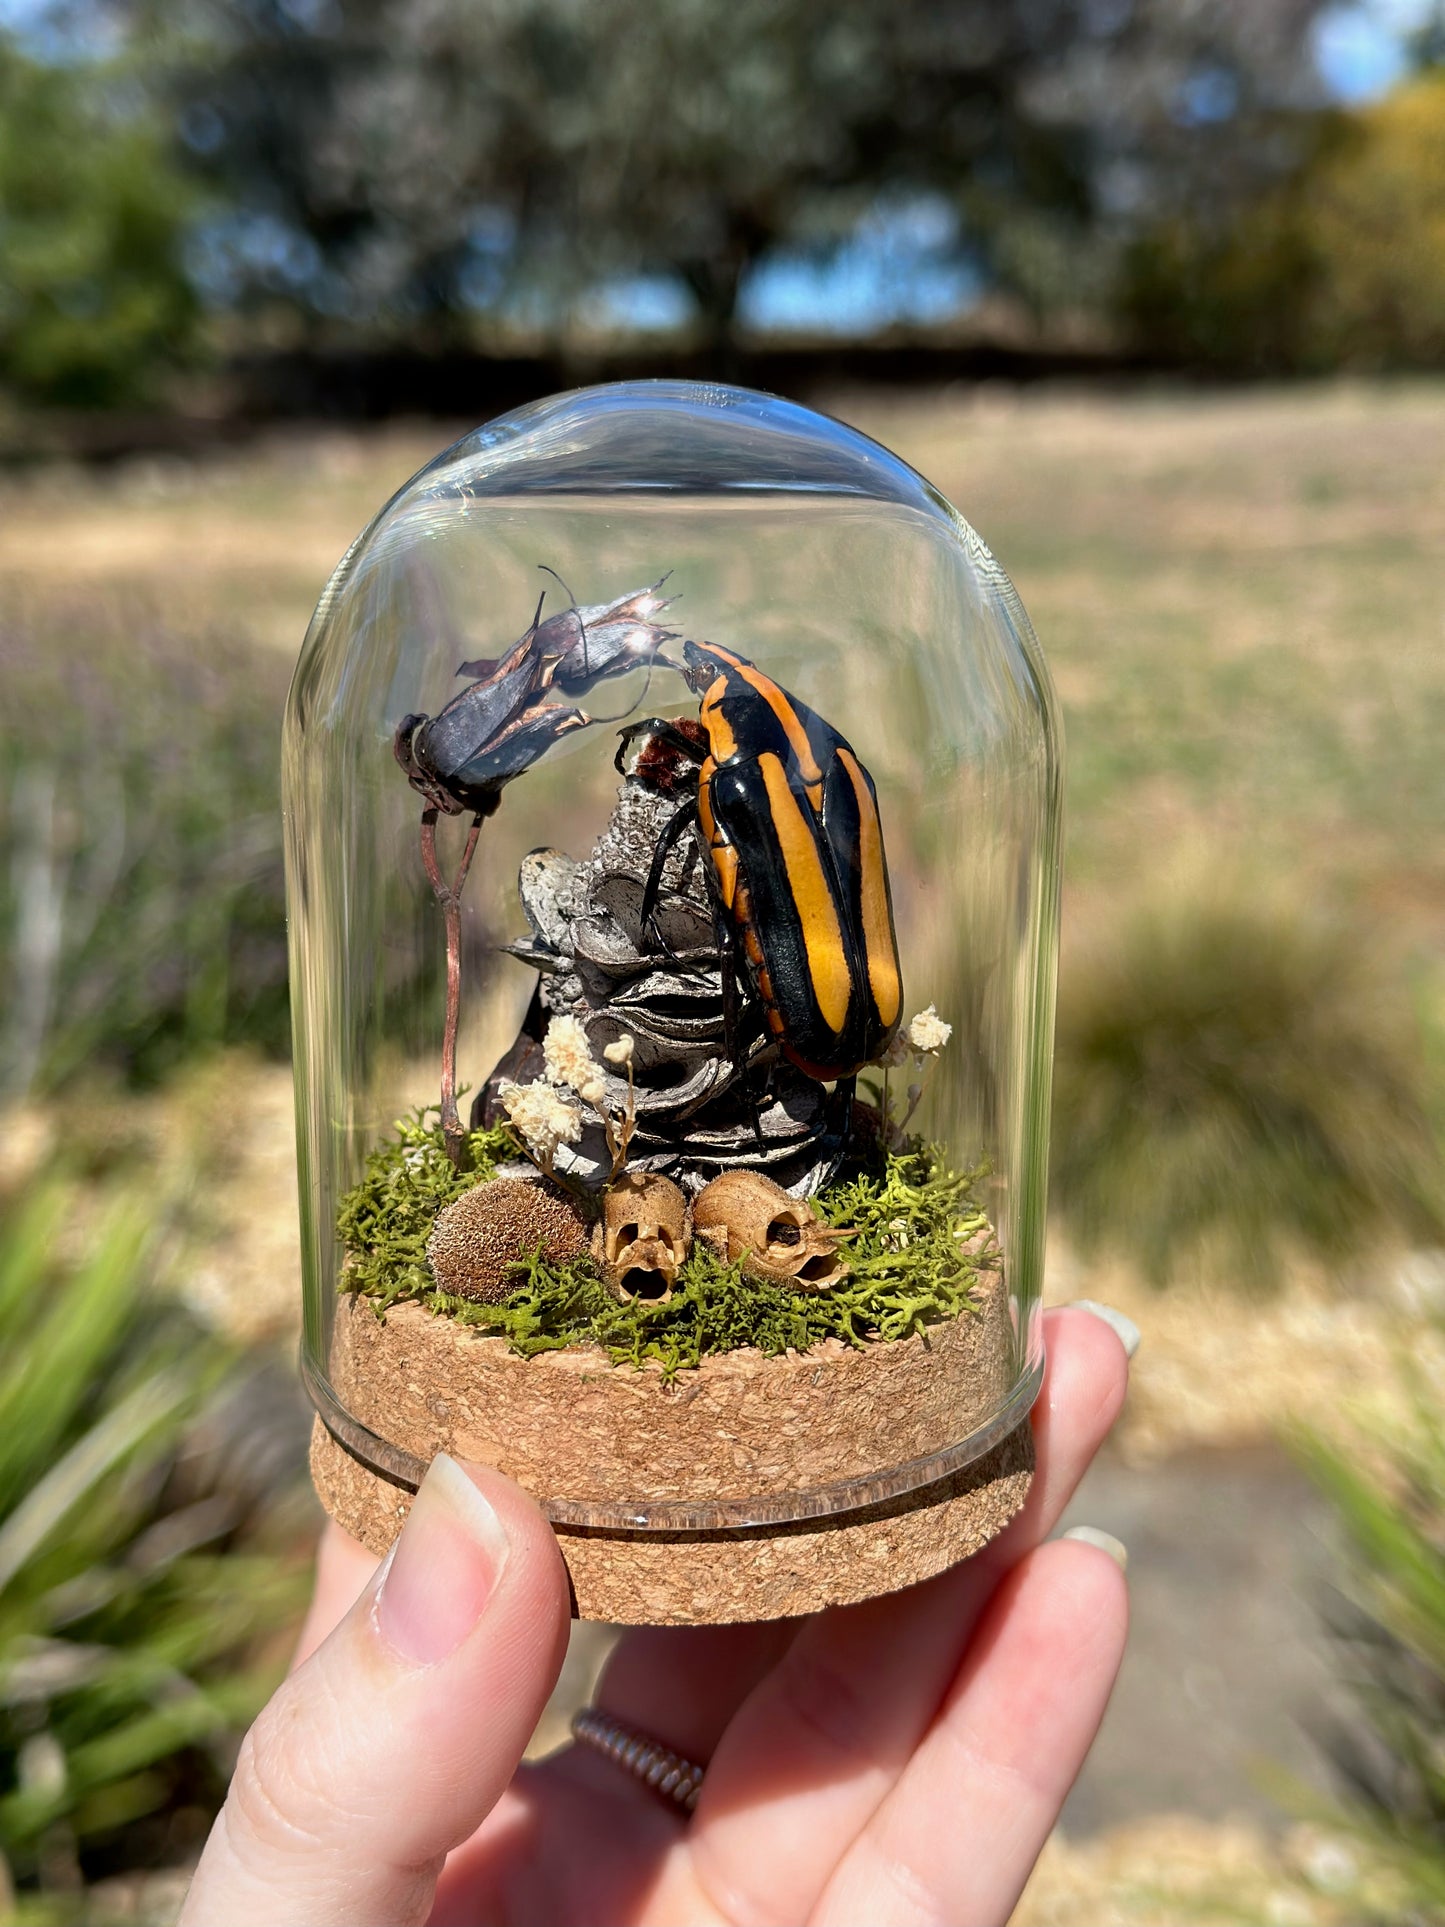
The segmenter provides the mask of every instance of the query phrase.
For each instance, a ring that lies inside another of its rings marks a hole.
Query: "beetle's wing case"
[[[868,1043],[864,1062],[881,1055],[897,1029],[902,1013],[902,988],[889,873],[873,779],[846,742],[835,734],[836,748],[826,769],[821,830],[842,889],[848,925],[861,945],[863,969],[854,986],[861,998],[865,981],[872,1006],[867,1025]]]
[[[777,685],[754,664],[719,645],[688,643],[689,664],[716,668],[717,677],[703,690],[701,712],[712,751],[700,774],[700,817],[719,878],[723,902],[743,929],[748,963],[775,1037],[798,1066],[825,1079],[847,1074],[880,1054],[898,1027],[902,994],[886,861],[873,781],[846,741],[825,719]]]
[[[845,900],[830,849],[820,837],[807,788],[770,750],[757,757],[741,757],[714,771],[709,778],[709,811],[737,873],[732,910],[741,927],[748,964],[767,1012],[769,1027],[792,1060],[827,1077],[846,1074],[866,1060],[872,1026],[866,1000],[855,995],[855,987],[866,982],[866,963],[839,907]]]
[[[814,809],[821,807],[821,783],[832,744],[842,740],[823,719],[797,701],[750,662],[715,644],[701,646],[719,669],[719,679],[705,691],[700,716],[708,729],[713,756],[720,765],[734,755],[746,757],[771,752],[800,779]]]

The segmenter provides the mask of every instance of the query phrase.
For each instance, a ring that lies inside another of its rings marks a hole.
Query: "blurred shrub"
[[[195,197],[167,158],[164,135],[147,119],[135,90],[119,76],[85,65],[43,66],[26,58],[0,35],[0,380],[22,397],[77,406],[100,406],[153,399],[171,368],[195,348],[200,312],[181,264],[182,227]]]
[[[254,1465],[267,1459],[268,1440],[244,1437],[228,1452],[224,1434],[242,1429],[216,1400],[221,1378],[237,1361],[174,1302],[150,1289],[157,1258],[156,1227],[133,1199],[116,1198],[76,1255],[76,1193],[56,1183],[0,1221],[0,1845],[17,1884],[68,1893],[88,1876],[147,1858],[175,1861],[191,1850],[222,1795],[236,1743],[280,1672],[275,1641],[299,1607],[304,1571],[267,1551],[257,1531]]]
[[[95,603],[34,620],[0,618],[0,889],[0,1095],[54,1088],[97,1064],[113,1066],[133,1081],[154,1081],[188,1053],[215,1042],[250,1042],[280,1054],[289,1044],[278,768],[284,666],[226,636],[181,637],[152,617]]]
[[[1398,90],[1359,117],[1347,138],[1325,157],[1307,194],[1308,235],[1320,265],[1311,311],[1312,352],[1333,364],[1440,366],[1445,360],[1445,68]]]
[[[1106,944],[1068,969],[1061,984],[1053,1152],[1054,1198],[1083,1247],[1111,1246],[1131,1257],[1159,1285],[1183,1262],[1198,1262],[1249,1285],[1268,1284],[1290,1246],[1331,1264],[1347,1260],[1379,1235],[1434,1238],[1441,1224],[1441,1172],[1420,1089],[1419,1042],[1406,1000],[1376,961],[1377,949],[1365,934],[1327,923],[1263,891],[1218,884],[1171,892],[1118,921]]]
[[[1119,298],[1125,328],[1141,351],[1164,361],[1249,373],[1309,368],[1313,350],[1309,321],[1321,267],[1301,214],[1299,181],[1234,212],[1228,226],[1220,230],[1207,220],[1177,214],[1153,228],[1126,251]]]
[[[1348,1794],[1344,1813],[1372,1860],[1390,1876],[1389,1908],[1366,1904],[1359,1919],[1445,1923],[1445,1426],[1436,1392],[1421,1373],[1412,1402],[1390,1434],[1364,1441],[1375,1463],[1313,1434],[1301,1443],[1306,1465],[1332,1504],[1345,1538],[1347,1621],[1335,1624],[1345,1676],[1358,1695],[1360,1722],[1336,1728],[1330,1750]]]
[[[1176,217],[1148,233],[1129,251],[1121,287],[1122,312],[1140,346],[1165,357],[1235,369],[1438,366],[1445,360],[1445,69],[1416,78],[1367,110],[1321,118],[1306,159],[1286,183],[1222,223],[1205,214]]]

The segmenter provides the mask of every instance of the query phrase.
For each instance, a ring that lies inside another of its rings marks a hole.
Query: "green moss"
[[[952,1172],[937,1150],[916,1144],[820,1194],[815,1203],[828,1224],[856,1231],[846,1247],[852,1274],[828,1292],[795,1291],[746,1277],[739,1264],[722,1262],[702,1243],[695,1244],[669,1301],[615,1304],[589,1259],[557,1267],[538,1254],[517,1263],[518,1287],[499,1305],[480,1304],[438,1291],[426,1265],[425,1247],[434,1215],[516,1150],[505,1131],[473,1136],[476,1169],[459,1178],[446,1159],[441,1137],[417,1116],[368,1158],[367,1175],[343,1203],[338,1226],[349,1253],[344,1288],[365,1294],[381,1316],[393,1304],[410,1299],[439,1315],[501,1335],[522,1356],[572,1345],[597,1345],[618,1364],[657,1362],[669,1377],[716,1353],[754,1345],[769,1355],[808,1348],[831,1336],[853,1346],[902,1338],[972,1309],[981,1273],[997,1264],[997,1251],[970,1191],[977,1175]]]

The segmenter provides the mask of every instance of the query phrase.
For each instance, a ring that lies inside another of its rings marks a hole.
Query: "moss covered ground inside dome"
[[[952,1171],[937,1149],[918,1142],[879,1155],[873,1165],[824,1190],[812,1201],[826,1222],[855,1232],[845,1245],[851,1275],[827,1292],[797,1291],[746,1276],[740,1263],[720,1261],[702,1242],[694,1243],[670,1300],[615,1302],[589,1258],[556,1265],[538,1254],[517,1260],[517,1286],[503,1302],[485,1305],[438,1290],[427,1263],[426,1244],[437,1213],[520,1151],[506,1128],[471,1134],[472,1169],[459,1174],[448,1160],[440,1131],[420,1113],[398,1124],[395,1134],[369,1155],[363,1178],[342,1201],[337,1226],[347,1255],[341,1290],[364,1296],[380,1317],[396,1304],[414,1301],[433,1313],[502,1337],[523,1357],[569,1346],[599,1346],[618,1364],[658,1363],[669,1376],[712,1355],[752,1345],[768,1355],[805,1350],[831,1337],[855,1347],[901,1339],[975,1309],[982,1275],[997,1268],[997,1246],[972,1190],[979,1174]]]

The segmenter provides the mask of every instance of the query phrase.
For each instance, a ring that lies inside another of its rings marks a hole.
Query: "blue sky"
[[[1406,45],[1411,34],[1423,25],[1431,12],[1430,0],[1361,0],[1361,4],[1339,5],[1321,15],[1315,30],[1315,56],[1320,72],[1333,93],[1342,101],[1357,102],[1377,97],[1401,79],[1406,63]]]

